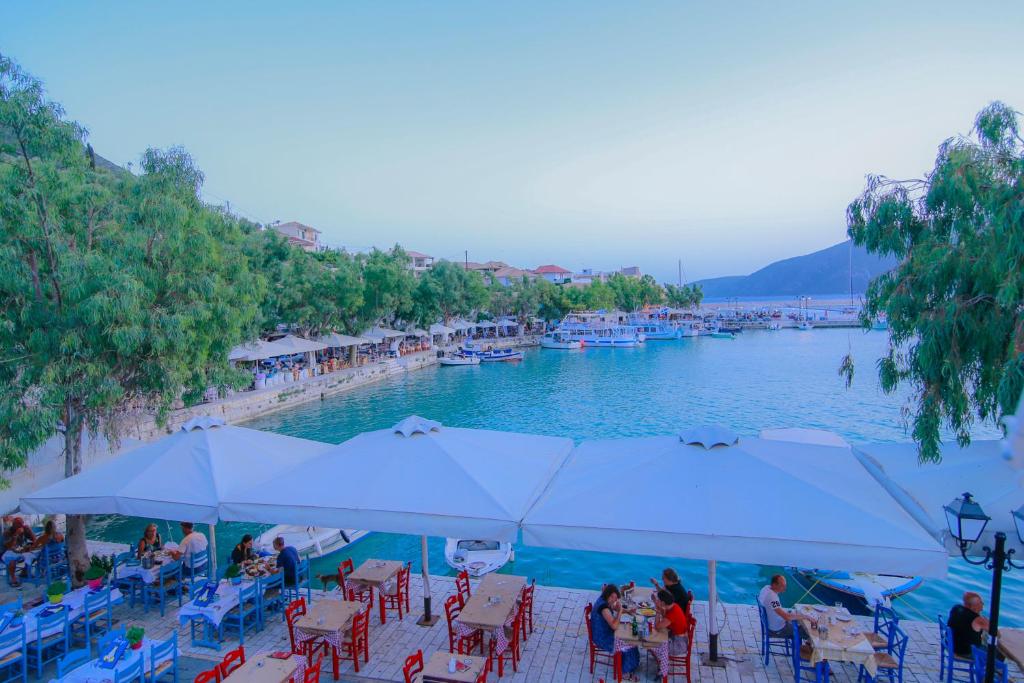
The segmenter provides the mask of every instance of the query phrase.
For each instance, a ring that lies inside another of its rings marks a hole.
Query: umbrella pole
[[[432,626],[439,620],[439,616],[432,614],[431,607],[431,595],[429,571],[428,544],[427,536],[423,535],[421,538],[421,556],[423,583],[423,616],[417,622],[418,625],[428,627]]]
[[[717,606],[717,562],[713,560],[708,560],[708,594],[709,614],[708,618],[709,652],[703,659],[703,664],[714,667],[725,667],[725,660],[718,657],[718,639],[719,631],[716,618]]]
[[[211,523],[209,526],[209,554],[210,580],[217,581],[217,554],[216,543],[215,524]]]

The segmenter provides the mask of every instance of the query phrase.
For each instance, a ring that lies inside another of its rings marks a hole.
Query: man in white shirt
[[[193,523],[189,522],[181,522],[180,525],[184,537],[178,546],[177,550],[170,551],[171,556],[176,560],[183,559],[183,566],[193,568],[193,556],[197,553],[206,551],[208,547],[208,540],[201,532],[195,531]],[[196,564],[194,568],[198,569],[205,565],[205,561]]]
[[[792,632],[788,622],[804,619],[803,615],[781,608],[781,594],[785,592],[787,587],[786,578],[780,574],[772,576],[770,584],[763,587],[758,595],[758,602],[766,610],[768,629],[772,637],[792,637]]]

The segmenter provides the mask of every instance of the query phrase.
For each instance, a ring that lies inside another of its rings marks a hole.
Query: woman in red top
[[[689,620],[679,605],[675,604],[673,596],[669,591],[662,589],[655,594],[654,600],[658,615],[655,625],[656,630],[669,630],[669,651],[671,655],[685,656],[687,649],[687,639],[689,628]]]

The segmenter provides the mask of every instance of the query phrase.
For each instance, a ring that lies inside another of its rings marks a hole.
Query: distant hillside
[[[775,262],[749,275],[712,278],[698,281],[703,288],[705,297],[712,298],[775,295],[817,295],[846,293],[850,291],[850,244],[849,240],[816,252]],[[852,254],[852,277],[854,293],[863,293],[871,279],[893,268],[897,264],[893,258],[880,258],[855,245]]]
[[[97,168],[108,170],[115,173],[121,172],[125,172],[125,169],[112,162],[98,154],[95,154],[96,164]],[[0,126],[0,145],[7,144],[14,144],[14,139],[13,135],[10,130]]]

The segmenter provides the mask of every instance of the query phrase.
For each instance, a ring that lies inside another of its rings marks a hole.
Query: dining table
[[[807,639],[813,647],[809,664],[814,665],[824,660],[832,662],[848,662],[858,666],[863,666],[873,678],[877,673],[877,665],[874,648],[865,636],[863,627],[855,621],[847,608],[839,606],[829,606],[813,604],[797,604],[795,610],[815,623],[804,623]]]
[[[353,573],[346,577],[346,581],[360,583],[380,590],[389,581],[403,568],[404,564],[398,561],[374,559],[370,558],[363,562]]]
[[[999,649],[1004,655],[1015,663],[1020,670],[1024,671],[1024,630],[1011,628],[999,628],[999,634],[998,645]]]
[[[625,592],[623,600],[626,607],[634,611],[633,615],[626,615],[615,631],[615,638],[630,647],[640,647],[646,649],[656,649],[666,644],[670,638],[667,630],[659,631],[652,628],[656,615],[653,599],[655,594],[651,587],[636,587],[631,583],[631,588]],[[632,626],[634,617],[638,626],[638,632],[634,637]]]
[[[321,638],[336,650],[340,649],[346,632],[350,630],[354,618],[365,605],[360,602],[325,598],[312,605],[306,614],[299,617],[294,624],[295,641],[303,643]],[[339,673],[336,667],[333,672],[334,680],[338,680]]]
[[[221,580],[218,584],[217,591],[212,601],[207,604],[197,604],[196,599],[189,600],[179,609],[178,616],[181,625],[189,625],[192,632],[192,644],[220,650],[220,642],[215,633],[220,627],[225,615],[240,604],[240,591],[254,584],[254,582],[245,580],[235,584],[228,580]],[[204,637],[198,639],[194,635],[194,625],[197,621],[204,625]]]
[[[425,663],[423,671],[419,678],[419,683],[475,683],[484,669],[488,661],[486,657],[475,656],[438,651],[432,654],[429,660]],[[453,659],[460,664],[455,672],[451,672],[449,664]]]
[[[274,657],[268,654],[260,654],[252,657],[243,665],[228,675],[224,680],[252,683],[287,683],[293,681],[299,677],[304,669],[301,656],[293,655],[283,658]]]
[[[138,657],[142,656],[145,675],[149,676],[154,666],[158,666],[173,657],[169,651],[154,661],[151,656],[153,646],[161,643],[145,637],[139,650],[126,650],[116,665],[112,668],[101,666],[98,656],[61,677],[51,679],[51,683],[98,683],[102,682],[113,683],[116,674],[123,674],[127,668],[135,663]]]
[[[24,627],[27,641],[31,649],[38,637],[37,619],[43,611],[54,607],[53,603],[45,601],[31,608],[27,607],[23,609],[23,614],[7,625],[3,632],[7,633],[13,629]],[[84,605],[86,596],[94,591],[86,586],[64,594],[59,604],[67,611],[67,620],[69,624],[83,615],[85,610]],[[110,588],[111,605],[123,603],[123,596],[117,588]],[[16,650],[19,646],[12,645],[0,649],[0,658],[5,657]],[[60,632],[60,626],[52,626],[45,630],[42,635],[46,638]]]
[[[479,583],[463,607],[459,619],[463,625],[489,632],[504,626],[512,617],[520,594],[526,583],[526,577],[512,575],[491,573],[486,575]]]

